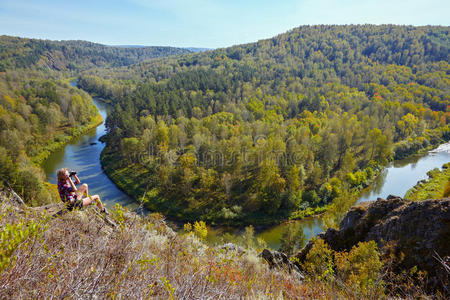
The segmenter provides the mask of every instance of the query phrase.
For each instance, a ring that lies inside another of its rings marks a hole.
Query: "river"
[[[104,123],[89,131],[85,135],[73,140],[65,146],[52,153],[41,165],[44,170],[48,181],[57,184],[56,173],[59,168],[65,167],[78,172],[78,176],[83,183],[87,183],[89,187],[89,193],[92,195],[98,194],[102,200],[108,206],[113,206],[116,202],[132,210],[137,210],[139,207],[136,201],[119,189],[106,175],[103,171],[100,162],[100,154],[105,145],[98,140],[106,133],[106,128]],[[94,98],[93,101],[105,121],[111,106],[99,100]],[[76,86],[76,82],[71,82],[71,86]]]
[[[97,140],[107,132],[104,123],[96,128],[91,130],[81,137],[74,140],[62,148],[52,153],[42,166],[46,173],[47,180],[52,183],[56,183],[56,172],[59,168],[67,167],[78,172],[80,180],[89,185],[90,194],[99,194],[102,200],[110,207],[117,203],[132,210],[136,210],[140,207],[134,200],[119,189],[115,185],[103,172],[100,162],[100,154],[105,145]],[[434,168],[440,168],[445,163],[450,162],[450,143],[446,143],[435,150],[422,155],[418,155],[394,162],[384,169],[371,186],[363,191],[356,202],[375,200],[379,197],[386,198],[389,194],[402,196],[418,181],[427,178],[426,172]],[[312,237],[323,231],[325,227],[322,216],[307,218],[292,222],[286,222],[258,232],[256,236],[263,239],[270,248],[278,249],[281,235],[290,226],[301,227],[307,239]],[[219,241],[222,234],[226,232],[240,234],[243,230],[224,228],[208,228],[208,240],[212,242]],[[105,121],[110,107],[98,99],[93,100],[103,118]],[[73,86],[77,85],[72,81]]]
[[[421,155],[415,155],[402,160],[398,160],[393,162],[381,172],[372,185],[362,191],[355,203],[374,200],[378,198],[385,198],[389,195],[404,196],[406,192],[420,180],[429,178],[426,174],[429,170],[436,168],[442,169],[442,165],[450,161],[450,143],[445,143],[434,150]],[[290,226],[301,226],[307,239],[309,239],[326,229],[322,216],[311,217],[296,221],[285,223],[272,227],[257,234],[257,237],[264,239],[270,248],[278,249],[282,233]],[[338,219],[344,217],[341,214]]]

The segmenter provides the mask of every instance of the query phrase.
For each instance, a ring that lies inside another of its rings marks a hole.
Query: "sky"
[[[85,40],[110,45],[138,45],[217,48],[252,42],[271,37],[302,25],[325,24],[368,24],[435,25],[449,26],[450,1],[446,0],[271,0],[70,0],[0,0],[0,35],[6,35],[55,40]]]

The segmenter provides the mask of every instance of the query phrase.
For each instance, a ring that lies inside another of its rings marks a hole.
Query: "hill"
[[[421,27],[386,25],[324,26],[301,26],[271,39],[233,47],[175,57],[161,58],[126,68],[94,69],[82,74],[79,83],[82,88],[111,101],[116,106],[106,121],[109,131],[102,162],[110,177],[127,192],[140,199],[145,195],[148,208],[182,220],[202,219],[212,223],[231,224],[270,223],[320,212],[339,197],[347,197],[368,185],[388,161],[418,152],[450,138],[449,119],[449,28],[436,26]]]
[[[55,41],[23,38],[2,35],[0,38],[0,72],[14,68],[45,67],[56,70],[72,70],[85,69],[93,67],[114,66],[126,66],[157,57],[189,53],[190,51],[186,49],[170,47],[141,47],[109,46],[83,41]]]
[[[54,189],[50,189],[45,179],[45,175],[39,165],[51,152],[64,145],[72,139],[101,124],[103,120],[92,101],[91,97],[86,92],[72,87],[66,79],[60,78],[56,75],[51,75],[43,71],[27,69],[9,70],[0,73],[0,188],[10,185],[22,196],[26,203],[36,205],[50,202],[58,197]]]
[[[204,223],[188,224],[183,232],[174,233],[158,213],[142,217],[116,206],[110,217],[102,216],[93,206],[80,211],[67,212],[62,204],[30,208],[13,199],[8,190],[0,190],[0,298],[10,298],[93,297],[97,298],[114,297],[139,298],[150,297],[170,299],[186,298],[251,299],[279,298],[296,299],[339,298],[414,298],[435,295],[448,296],[445,286],[448,282],[448,246],[448,219],[449,199],[433,200],[411,203],[401,199],[379,200],[367,207],[352,208],[342,222],[340,231],[330,229],[318,239],[309,243],[297,256],[290,259],[285,255],[264,249],[260,255],[263,245],[256,241],[248,229],[236,244],[207,245],[202,240],[207,233]],[[442,261],[433,258],[430,247],[443,257]],[[408,223],[420,224],[412,231]],[[423,215],[433,220],[432,224],[426,223]],[[405,239],[408,243],[395,243]]]

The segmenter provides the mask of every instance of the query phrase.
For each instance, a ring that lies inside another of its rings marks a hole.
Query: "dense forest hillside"
[[[106,139],[108,145],[102,158],[105,169],[115,182],[137,198],[144,200],[149,208],[180,219],[203,219],[209,222],[235,224],[257,222],[261,223],[318,212],[340,197],[345,197],[367,185],[389,160],[406,156],[450,138],[448,123],[450,98],[449,27],[428,27],[359,25],[355,26],[303,26],[273,38],[250,44],[169,58],[161,58],[127,68],[101,69],[86,71],[80,78],[80,87],[112,101],[116,107],[107,119],[109,133]]]
[[[319,298],[355,299],[404,298],[448,298],[449,199],[412,202],[393,196],[353,207],[342,220],[339,230],[331,228],[311,241],[298,253],[289,257],[303,244],[305,237],[301,229],[289,230],[281,236],[281,252],[267,250],[264,240],[255,238],[253,226],[248,226],[240,236],[223,235],[217,245],[209,245],[205,242],[210,224],[265,224],[341,209],[379,174],[389,161],[422,151],[450,139],[450,102],[449,27],[427,26],[360,25],[356,26],[303,26],[270,39],[223,49],[193,53],[175,48],[122,48],[77,41],[57,42],[0,36],[0,298],[107,298],[218,298],[233,299],[286,298],[290,299]],[[105,172],[123,189],[144,203],[153,212],[141,217],[116,204],[108,216],[94,207],[70,211],[59,201],[55,188],[46,182],[40,163],[53,151],[101,122],[101,118],[88,92],[114,105],[106,122],[108,134],[101,139],[107,143],[101,158]],[[429,172],[429,180],[420,182],[406,195],[413,200],[449,196],[449,163]],[[163,214],[181,221],[188,221],[177,234],[166,224]],[[71,85],[75,75],[84,91]]]
[[[187,53],[192,52],[187,49],[168,47],[119,47],[109,46],[83,41],[55,41],[23,38],[7,36],[4,35],[0,37],[0,72],[13,68],[28,68],[32,66],[42,66],[57,70],[64,70],[85,69],[90,67],[115,66],[125,66],[140,62],[147,59],[164,56]]]
[[[4,36],[0,37],[0,188],[9,185],[17,191],[28,204],[41,204],[56,200],[57,194],[46,181],[42,170],[39,165],[50,153],[68,142],[73,138],[98,125],[103,121],[89,95],[85,92],[71,86],[68,78],[87,68],[111,66],[122,66],[161,56],[189,53],[186,49],[167,47],[147,47],[137,48],[113,47],[82,41],[53,41]]]
[[[68,142],[72,137],[80,135],[90,128],[94,128],[103,121],[91,99],[87,93],[72,87],[67,80],[59,79],[39,71],[33,71],[29,69],[0,72],[0,189],[5,185],[9,185],[17,191],[28,204],[40,204],[52,201],[58,195],[45,184],[45,176],[38,164],[49,155],[52,151]]]

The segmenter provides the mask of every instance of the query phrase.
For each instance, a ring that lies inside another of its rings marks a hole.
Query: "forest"
[[[419,27],[387,25],[323,26],[301,26],[273,38],[254,43],[209,51],[156,59],[127,67],[90,69],[81,73],[79,84],[83,89],[110,102],[115,108],[106,121],[108,129],[107,146],[102,155],[102,163],[109,176],[122,188],[144,203],[148,208],[180,220],[204,220],[212,224],[267,224],[283,219],[318,212],[334,201],[366,186],[390,160],[404,157],[450,139],[449,126],[449,28],[436,26]]]
[[[79,86],[91,94],[102,98],[115,107],[107,119],[108,135],[103,138],[108,144],[101,158],[105,170],[116,183],[151,209],[180,220],[203,220],[215,224],[266,224],[321,212],[330,204],[368,185],[389,161],[407,156],[449,139],[449,27],[430,26],[420,27],[387,25],[329,26],[301,26],[270,39],[248,44],[198,53],[179,48],[161,47],[131,48],[112,47],[81,41],[49,41],[0,36],[0,152],[2,185],[9,184],[29,203],[44,203],[56,195],[47,188],[39,163],[53,150],[101,121],[88,94],[69,85],[67,78],[79,77]]]
[[[0,74],[0,179],[0,187],[8,185],[18,192],[27,203],[36,205],[53,201],[57,195],[45,182],[45,176],[39,165],[51,152],[69,141],[71,137],[79,135],[88,128],[92,128],[101,123],[102,119],[92,101],[91,97],[85,92],[71,87],[67,81],[46,76],[43,72],[35,70],[9,70]]]
[[[74,80],[80,71],[95,66],[122,66],[155,57],[190,52],[184,49],[167,47],[127,48],[106,46],[82,41],[53,41],[4,36],[0,36],[0,189],[8,186],[12,188],[30,205],[38,205],[58,201],[57,191],[47,181],[40,165],[50,153],[86,131],[97,126],[103,121],[89,94],[70,85],[70,80]]]
[[[96,67],[113,66],[125,66],[146,60],[162,56],[181,54],[192,52],[190,50],[172,47],[118,47],[110,46],[84,41],[56,41],[22,38],[2,35],[0,38],[0,72],[4,71],[8,69],[38,67],[42,67],[60,71],[70,70],[75,71]]]
[[[216,298],[330,298],[357,299],[446,297],[448,292],[447,254],[446,199],[416,202],[393,197],[372,203],[360,203],[351,209],[339,231],[333,229],[354,202],[348,200],[373,182],[389,162],[427,150],[450,140],[450,102],[449,27],[435,26],[358,25],[340,26],[301,26],[281,35],[254,43],[195,53],[190,50],[167,47],[128,48],[107,46],[81,41],[49,41],[0,36],[0,287],[0,298],[48,298],[56,296],[105,297]],[[116,204],[107,217],[92,207],[69,213],[59,199],[55,186],[48,183],[40,165],[52,152],[103,121],[90,97],[97,97],[113,106],[106,121],[107,134],[100,139],[107,144],[100,157],[104,171],[117,185],[148,208],[149,214],[141,216]],[[325,212],[336,215],[332,218],[324,214],[322,219],[327,230],[299,251],[307,240],[302,228],[292,221],[280,238],[282,254],[270,251],[271,257],[280,256],[285,266],[264,257],[266,243],[253,235],[262,226]],[[450,196],[450,162],[427,173],[429,179],[418,182],[404,197],[412,201]],[[239,227],[249,224],[237,239],[225,232],[218,245],[207,245],[208,225],[229,225]],[[178,234],[166,224],[165,217],[185,224]],[[13,189],[27,205],[10,198]]]

